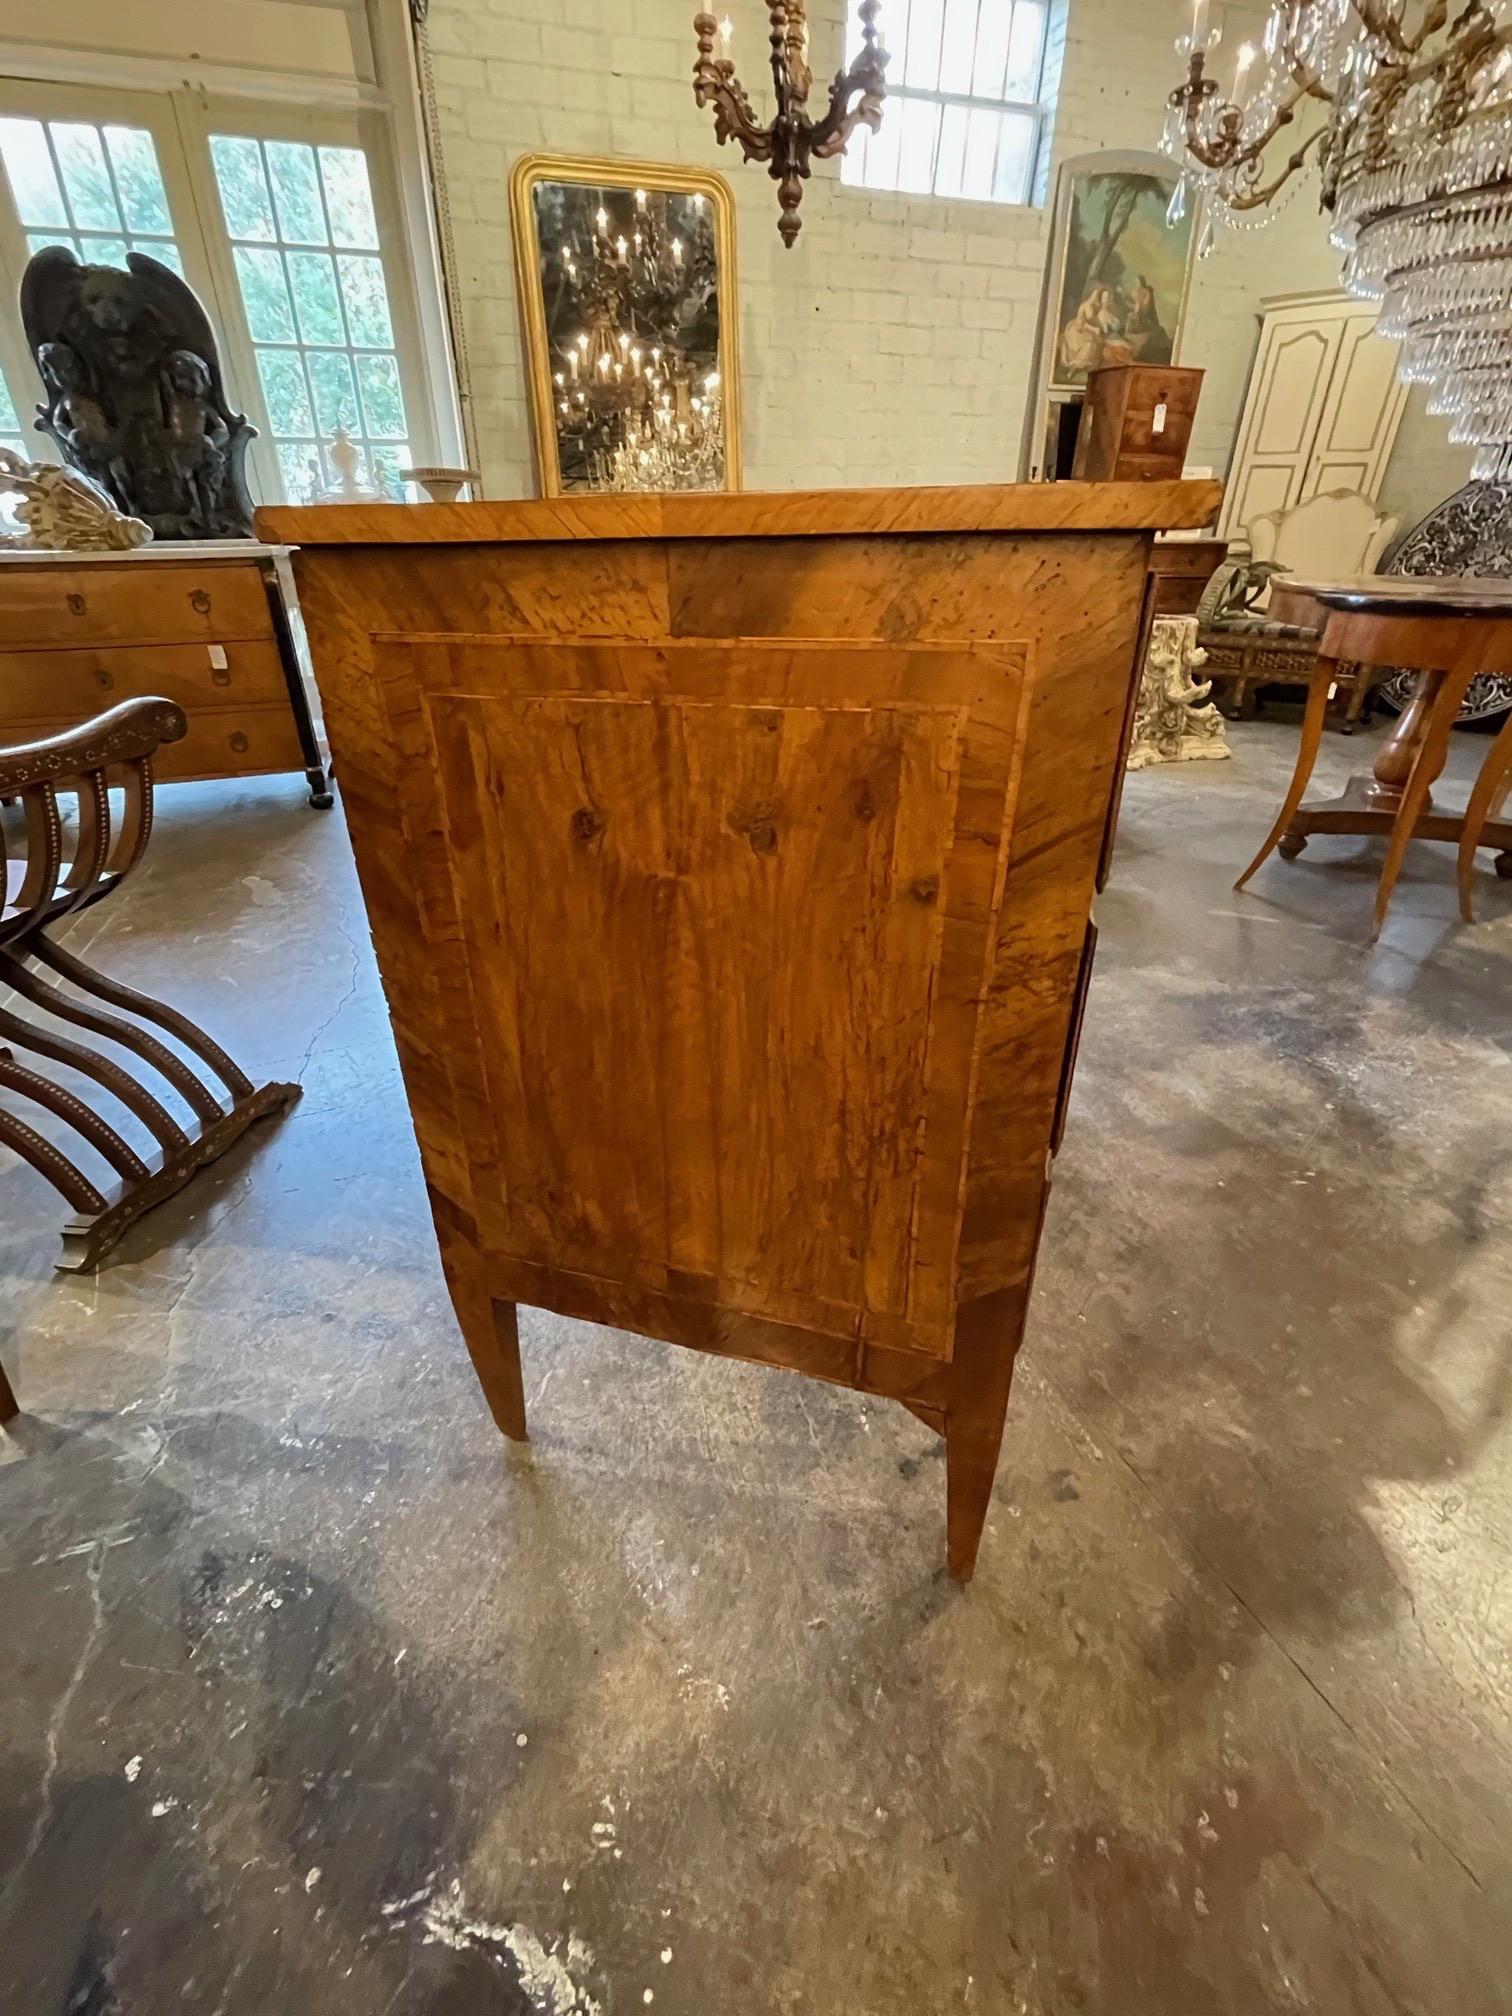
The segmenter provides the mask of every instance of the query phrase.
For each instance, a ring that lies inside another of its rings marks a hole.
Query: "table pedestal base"
[[[1388,834],[1393,830],[1401,804],[1401,793],[1384,791],[1374,776],[1352,775],[1341,794],[1333,798],[1299,805],[1277,843],[1277,851],[1287,860],[1296,859],[1313,834]],[[1459,843],[1464,827],[1464,814],[1437,810],[1430,802],[1415,822],[1411,838]],[[1477,845],[1496,850],[1495,871],[1503,879],[1512,879],[1512,819],[1486,820]]]

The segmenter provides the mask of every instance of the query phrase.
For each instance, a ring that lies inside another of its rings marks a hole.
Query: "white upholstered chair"
[[[1292,623],[1269,620],[1270,573],[1294,570],[1319,579],[1373,573],[1399,522],[1361,493],[1341,489],[1317,494],[1302,503],[1260,515],[1245,527],[1252,557],[1221,566],[1199,605],[1199,643],[1207,655],[1207,673],[1221,692],[1226,710],[1242,717],[1253,711],[1256,691],[1265,685],[1306,685],[1318,642],[1315,635]],[[1353,732],[1369,699],[1373,679],[1357,677],[1353,668],[1340,668],[1338,713],[1330,716],[1345,733]]]
[[[1379,512],[1375,502],[1356,491],[1336,490],[1317,494],[1302,503],[1258,516],[1245,527],[1253,558],[1288,569],[1299,569],[1316,578],[1374,573],[1381,555],[1397,529],[1397,516]]]

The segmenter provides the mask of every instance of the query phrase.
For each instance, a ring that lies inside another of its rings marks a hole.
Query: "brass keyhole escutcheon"
[[[98,685],[106,689],[112,688],[115,683],[113,674],[105,668],[97,668],[94,675]]]
[[[192,592],[189,599],[191,608],[197,613],[204,615],[209,613],[212,605],[210,593],[201,588]]]
[[[68,608],[74,614],[81,615],[86,612],[86,598],[82,593],[70,592],[66,598]]]

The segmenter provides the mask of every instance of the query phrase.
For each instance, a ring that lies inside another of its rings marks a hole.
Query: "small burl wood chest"
[[[1072,472],[1074,480],[1099,482],[1179,479],[1186,459],[1203,372],[1194,368],[1135,364],[1101,367],[1089,373]]]

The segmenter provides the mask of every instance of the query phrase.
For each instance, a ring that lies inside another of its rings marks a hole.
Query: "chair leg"
[[[20,1408],[2,1364],[0,1366],[0,1425],[14,1418],[20,1413]]]
[[[1335,660],[1318,657],[1310,678],[1296,766],[1280,812],[1265,842],[1233,886],[1240,891],[1278,844],[1301,803],[1314,768],[1321,741],[1329,687],[1335,675]]]
[[[1447,752],[1448,738],[1475,670],[1470,666],[1448,673],[1429,672],[1426,676],[1432,683],[1426,729],[1412,765],[1390,835],[1386,857],[1377,891],[1370,941],[1375,942],[1381,930],[1406,851],[1428,799],[1430,788],[1442,769]]]
[[[1508,716],[1485,758],[1466,807],[1459,844],[1457,874],[1461,915],[1465,922],[1473,921],[1472,887],[1475,857],[1485,823],[1492,810],[1512,762],[1512,715]]]

